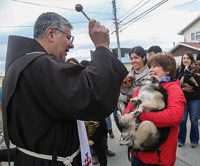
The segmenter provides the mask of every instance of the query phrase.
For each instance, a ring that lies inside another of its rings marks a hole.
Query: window
[[[191,39],[192,41],[196,40],[200,40],[200,31],[193,33],[191,33]]]
[[[197,32],[196,33],[196,40],[200,40],[200,31],[199,31]]]
[[[192,41],[195,40],[195,33],[191,33],[191,39]]]

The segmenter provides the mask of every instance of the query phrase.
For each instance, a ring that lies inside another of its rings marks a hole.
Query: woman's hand
[[[188,85],[188,86],[183,87],[182,90],[188,92],[194,92],[193,89],[193,87]]]

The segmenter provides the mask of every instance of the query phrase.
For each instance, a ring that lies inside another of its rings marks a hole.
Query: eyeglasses
[[[74,40],[74,36],[72,36],[65,32],[60,30],[61,29],[54,28],[54,29],[59,31],[67,35],[67,38],[72,44]]]

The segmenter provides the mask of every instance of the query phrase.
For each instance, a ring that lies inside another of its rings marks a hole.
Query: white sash
[[[82,166],[92,166],[91,155],[89,146],[88,141],[88,139],[86,131],[85,125],[83,121],[77,120],[78,133],[80,142],[81,156],[82,162]]]

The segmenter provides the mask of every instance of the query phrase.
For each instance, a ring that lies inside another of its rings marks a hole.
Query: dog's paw
[[[133,97],[131,100],[130,98],[130,102],[134,105],[138,104],[137,103],[137,99],[136,101]]]
[[[119,140],[120,145],[132,146],[133,144],[133,140],[131,138],[127,138],[125,139],[120,139],[120,142]]]
[[[141,113],[141,111],[137,110],[136,110],[131,114],[134,116],[139,116]]]

